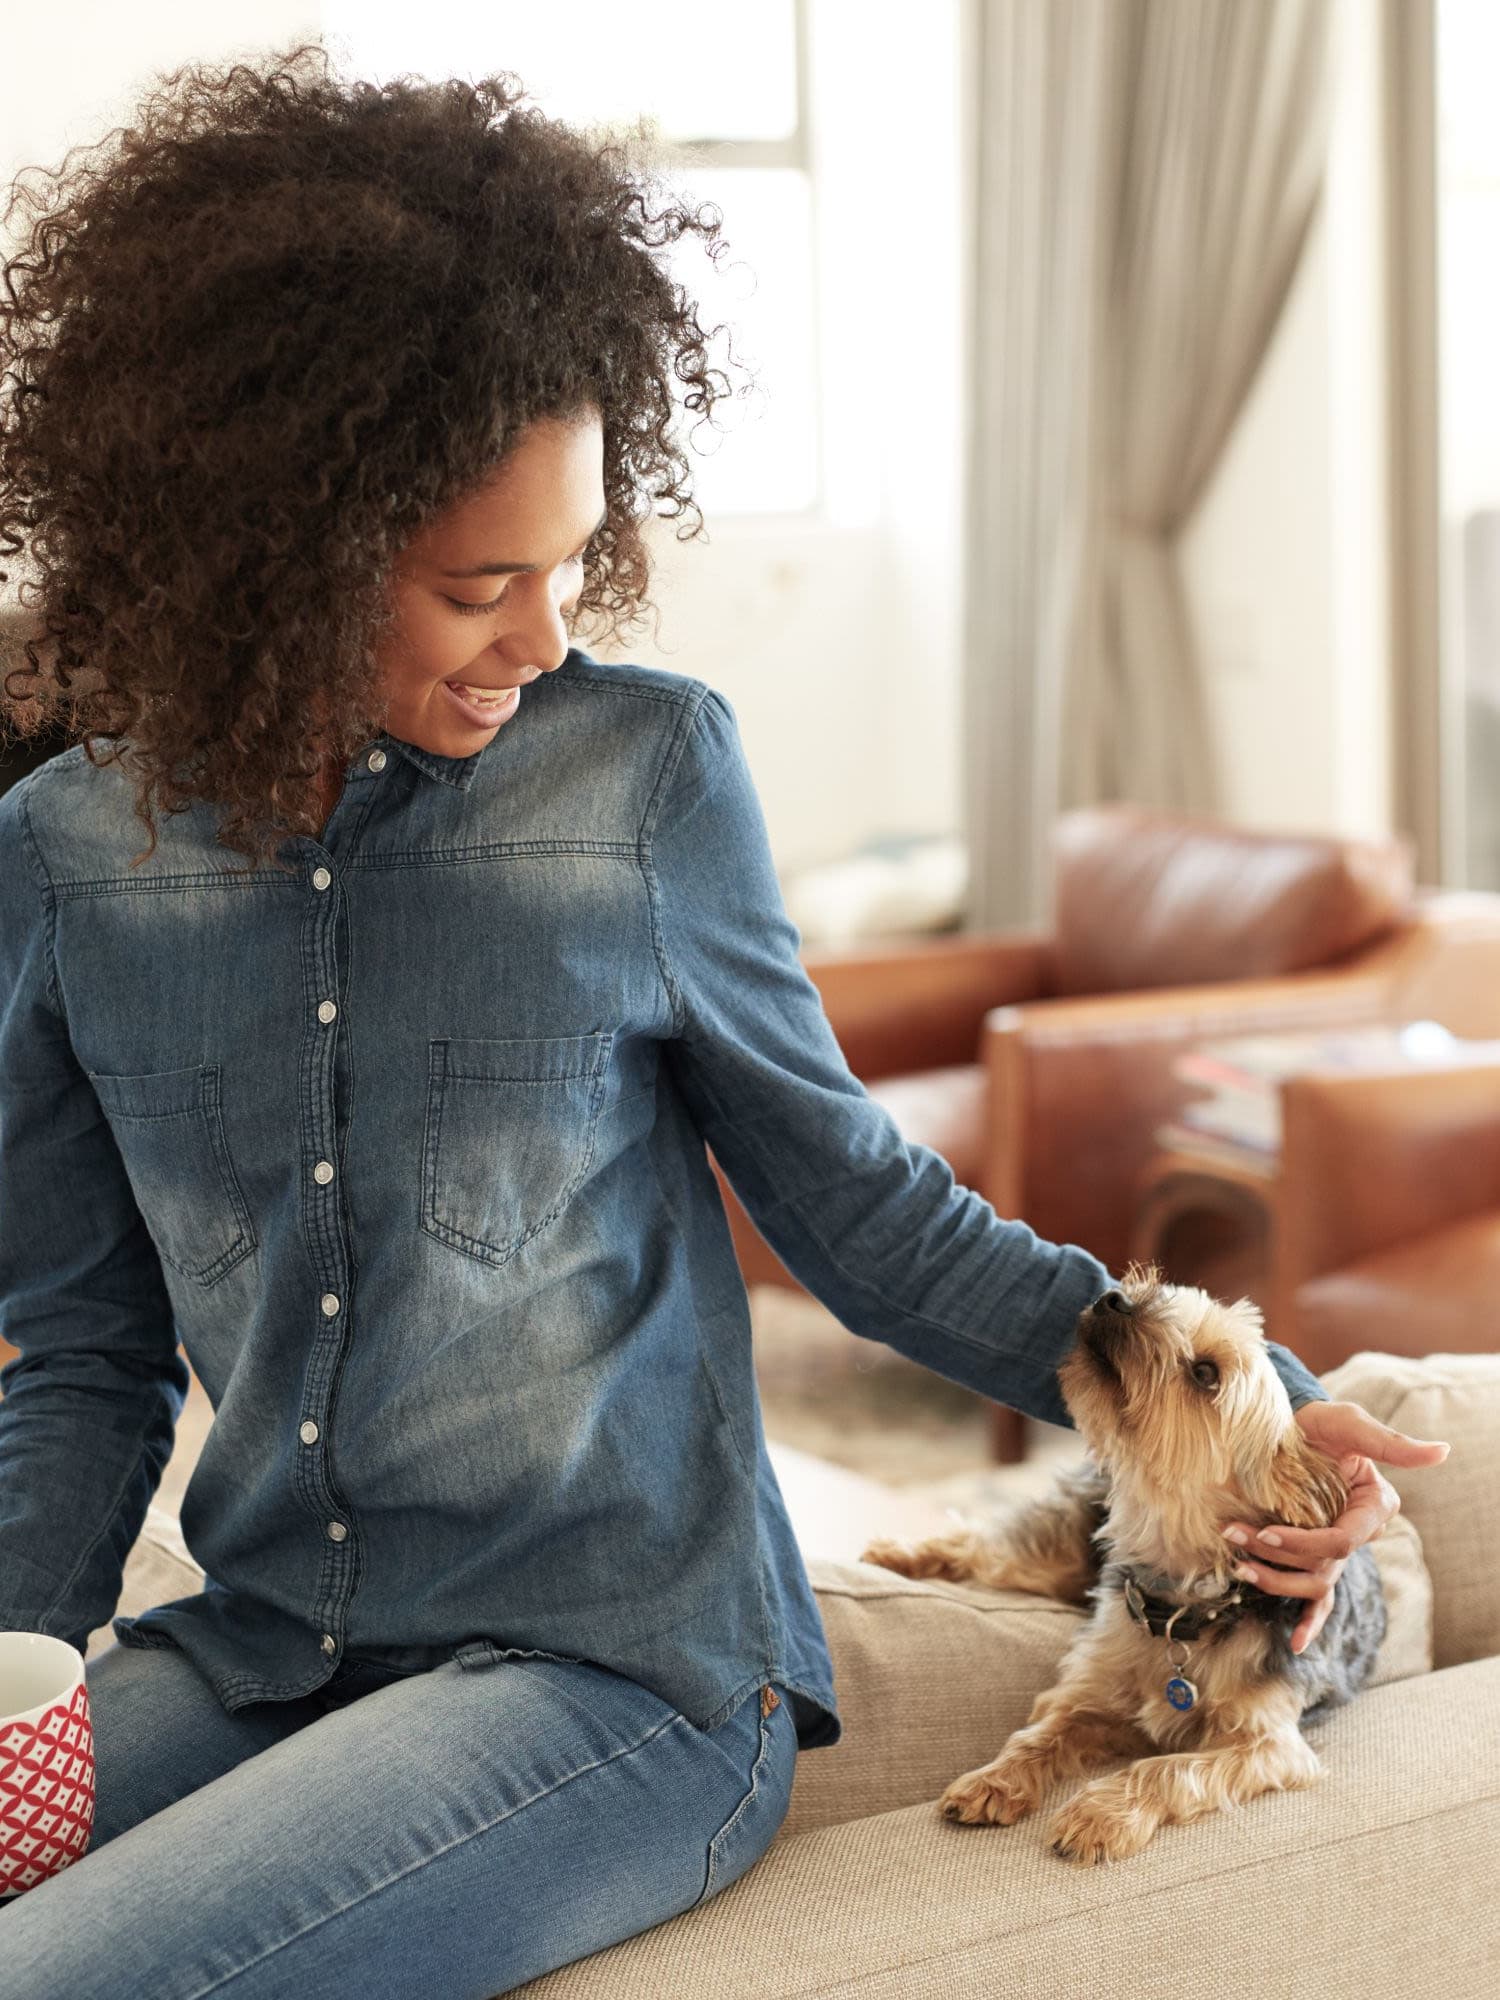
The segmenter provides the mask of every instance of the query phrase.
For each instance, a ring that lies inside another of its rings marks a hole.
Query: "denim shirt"
[[[179,1646],[230,1710],[308,1695],[351,1654],[415,1673],[452,1657],[475,1671],[516,1655],[590,1660],[635,1679],[708,1731],[768,1678],[788,1689],[804,1748],[840,1736],[826,1635],[765,1447],[746,1296],[705,1143],[788,1268],[851,1330],[1040,1419],[1069,1424],[1054,1372],[1109,1272],[1081,1248],[1049,1244],[957,1183],[939,1154],[908,1142],[850,1072],[798,956],[730,703],[697,678],[595,661],[575,648],[478,752],[452,759],[383,734],[360,750],[322,837],[288,837],[281,874],[220,846],[207,802],[164,820],[151,859],[126,774],[66,749],[0,797],[0,1332],[20,1350],[0,1376],[0,1628],[47,1632],[79,1646],[115,1610],[125,1562],[168,1460],[192,1365],[216,1413],[180,1512],[205,1588],[112,1626],[124,1646]],[[1295,1405],[1325,1392],[1294,1356],[1269,1346]]]

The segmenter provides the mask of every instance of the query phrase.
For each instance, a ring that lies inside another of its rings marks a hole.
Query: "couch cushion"
[[[845,1826],[781,1833],[753,1869],[705,1906],[515,1990],[527,2000],[657,2000],[664,1995],[774,2000],[1064,2000],[1064,1996],[1257,1994],[1359,2000],[1437,1984],[1444,2000],[1493,2000],[1500,1950],[1500,1902],[1490,1887],[1500,1843],[1500,1658],[1371,1690],[1308,1732],[1325,1766],[1321,1781],[1308,1790],[1262,1795],[1241,1809],[1162,1829],[1148,1848],[1129,1860],[1085,1868],[1050,1853],[1046,1820],[1081,1782],[1056,1785],[1038,1813],[1010,1829],[961,1826],[941,1819],[932,1800]],[[810,1764],[837,1752],[818,1749],[799,1760]]]
[[[1271,834],[1117,805],[1068,813],[1054,831],[1056,983],[1059,994],[1088,994],[1275,976],[1334,963],[1389,932],[1411,901],[1412,853],[1410,843]]]
[[[1500,1353],[1433,1353],[1416,1360],[1380,1352],[1360,1352],[1321,1378],[1332,1398],[1360,1403],[1375,1418],[1411,1436],[1449,1441],[1450,1458],[1435,1466],[1410,1470],[1383,1464],[1380,1469],[1401,1495],[1402,1511],[1418,1529],[1433,1589],[1433,1654],[1436,1667],[1500,1653],[1500,1574],[1494,1558],[1500,1535]]]

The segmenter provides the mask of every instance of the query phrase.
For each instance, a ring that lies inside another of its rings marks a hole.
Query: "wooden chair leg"
[[[995,1462],[1003,1464],[1015,1464],[1024,1461],[1027,1455],[1027,1419],[1023,1413],[1001,1404],[994,1404],[992,1411],[992,1449]]]

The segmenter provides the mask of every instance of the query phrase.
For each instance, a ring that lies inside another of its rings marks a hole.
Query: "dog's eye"
[[[1198,1359],[1192,1366],[1192,1374],[1195,1381],[1204,1388],[1216,1387],[1220,1378],[1220,1372],[1216,1363],[1207,1359]]]

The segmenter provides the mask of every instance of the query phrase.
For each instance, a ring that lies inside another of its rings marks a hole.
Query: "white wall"
[[[92,144],[116,125],[128,123],[135,98],[147,88],[153,73],[193,60],[220,60],[251,50],[283,46],[317,32],[318,0],[216,0],[209,8],[194,0],[149,0],[149,4],[120,5],[117,0],[66,0],[66,4],[45,8],[8,10],[0,45],[0,175],[7,184],[22,165],[57,166],[69,144]]]
[[[1335,0],[1329,170],[1322,207],[1274,342],[1211,484],[1178,548],[1190,612],[1205,664],[1226,777],[1226,816],[1246,825],[1360,834],[1387,832],[1391,826],[1388,487],[1385,460],[1384,262],[1380,202],[1379,10],[1362,0]]]

